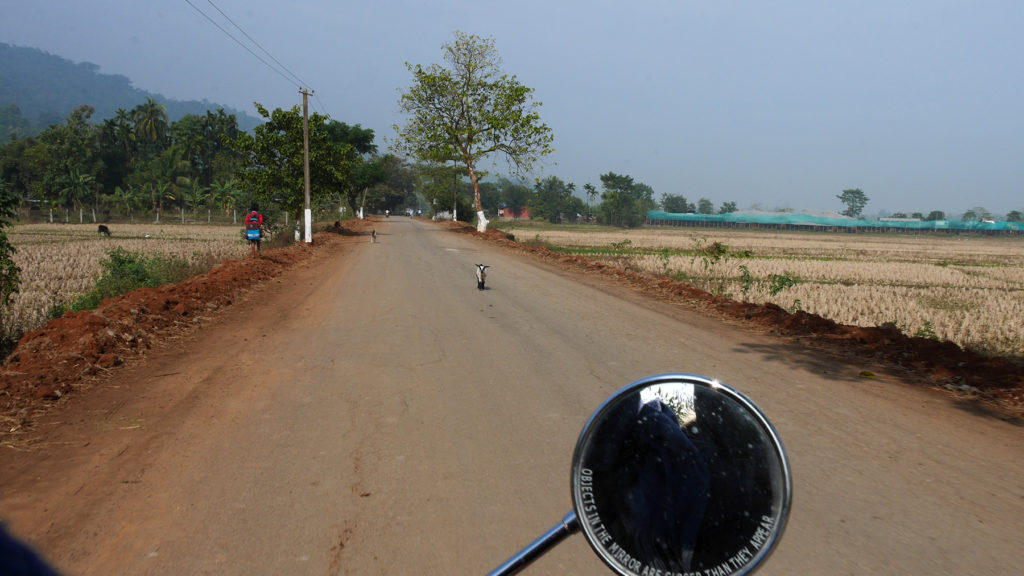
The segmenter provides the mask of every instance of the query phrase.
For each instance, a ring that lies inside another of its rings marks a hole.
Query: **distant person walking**
[[[259,257],[261,254],[261,245],[263,217],[259,211],[257,203],[252,203],[250,212],[247,216],[245,221],[246,235],[251,247],[251,257]]]

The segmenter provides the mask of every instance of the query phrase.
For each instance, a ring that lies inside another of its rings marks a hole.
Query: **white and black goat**
[[[476,268],[476,273],[477,286],[478,290],[485,290],[486,271],[485,270],[490,267],[489,265],[475,264]]]

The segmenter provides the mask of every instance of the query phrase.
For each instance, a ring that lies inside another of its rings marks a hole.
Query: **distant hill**
[[[95,109],[92,119],[97,122],[114,116],[118,108],[129,110],[151,98],[165,107],[169,120],[173,122],[188,114],[204,115],[223,107],[226,113],[235,115],[242,130],[250,130],[260,123],[259,119],[237,110],[206,101],[179,101],[134,88],[129,78],[121,75],[101,74],[97,65],[88,62],[76,63],[35,48],[19,47],[0,43],[0,142],[6,142],[12,133],[23,137],[36,134],[51,125],[62,123],[75,107],[88,104]]]

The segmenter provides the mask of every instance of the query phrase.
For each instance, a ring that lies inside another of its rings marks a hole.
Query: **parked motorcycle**
[[[505,576],[518,573],[571,534],[582,531],[592,549],[613,572],[622,576],[694,576],[710,574],[749,575],[769,556],[783,533],[792,500],[791,474],[785,450],[775,429],[758,407],[744,395],[719,381],[689,374],[667,374],[648,377],[628,385],[603,403],[584,426],[573,453],[570,480],[573,508],[557,525],[491,572],[491,576]]]

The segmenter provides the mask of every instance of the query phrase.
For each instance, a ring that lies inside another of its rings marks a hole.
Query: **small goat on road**
[[[485,270],[490,267],[489,265],[475,264],[477,268],[476,272],[477,286],[478,290],[486,290],[485,286],[486,274]]]

